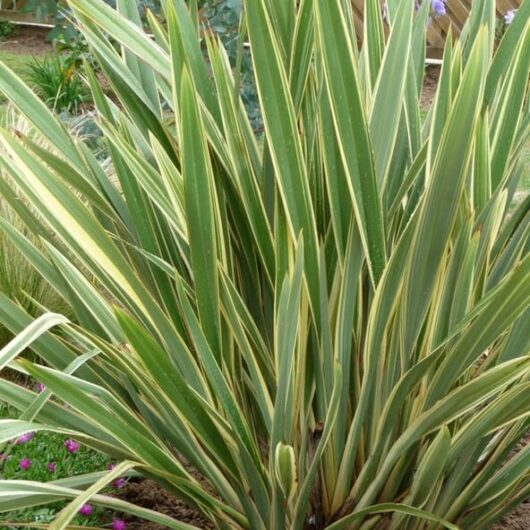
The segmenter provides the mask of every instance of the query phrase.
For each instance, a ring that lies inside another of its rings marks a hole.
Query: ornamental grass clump
[[[41,394],[0,380],[0,397],[21,412],[21,418],[0,421],[0,441],[43,430],[55,431],[122,462],[108,471],[52,482],[0,481],[0,511],[66,499],[72,500],[49,528],[62,530],[84,505],[101,506],[180,530],[196,527],[99,493],[133,469],[191,505],[220,529],[483,529],[530,494],[530,446],[511,453],[530,429],[530,254],[530,198],[510,209],[522,173],[520,155],[529,135],[530,0],[524,1],[494,52],[495,1],[477,2],[460,40],[448,38],[436,101],[424,119],[420,106],[430,2],[388,1],[389,30],[384,26],[379,0],[367,0],[362,49],[358,50],[350,1],[246,0],[241,40],[249,39],[264,130],[257,139],[239,95],[239,76],[214,36],[201,30],[195,2],[163,1],[167,28],[149,16],[153,38],[144,33],[134,0],[118,0],[116,11],[99,0],[69,0],[69,4],[111,90],[107,96],[90,67],[86,73],[111,162],[103,166],[86,146],[72,138],[54,115],[9,68],[0,65],[0,89],[53,148],[43,150],[28,137],[3,129],[0,138],[7,155],[0,163],[26,200],[19,206],[27,223],[43,223],[53,234],[38,248],[15,228],[3,227],[28,260],[74,309],[77,325],[52,312],[33,321],[17,304],[0,294],[0,320],[19,336],[0,353],[0,363],[29,374],[46,387]],[[29,345],[35,351],[36,363],[17,357]]]
[[[35,268],[31,265],[4,231],[0,231],[0,292],[11,299],[17,301],[32,317],[43,313],[42,304],[46,305],[47,310],[64,313],[72,317],[68,303],[63,300]],[[19,206],[24,200],[19,194],[3,167],[0,167],[0,224],[12,227],[18,231],[34,245],[43,250],[40,240],[41,234],[36,223],[33,227],[27,226],[19,214]],[[31,127],[26,120],[15,114],[9,107],[0,119],[0,127],[23,134],[31,134]],[[0,324],[0,347],[5,346],[13,336],[7,326]],[[34,135],[33,140],[42,145],[41,140],[38,135]],[[0,158],[4,158],[6,154],[0,146]],[[13,195],[9,202],[6,195]]]

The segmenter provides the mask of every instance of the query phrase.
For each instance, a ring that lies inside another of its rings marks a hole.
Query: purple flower
[[[24,458],[19,461],[19,468],[22,470],[28,470],[31,466],[32,463],[30,459],[26,458]]]
[[[110,463],[109,463],[107,467],[108,470],[110,471],[114,469],[115,465],[116,464]]]
[[[122,520],[118,519],[114,519],[112,523],[112,529],[115,530],[125,530],[126,528],[126,523]]]
[[[79,450],[80,446],[79,442],[76,441],[71,439],[67,439],[66,441],[65,439],[64,445],[69,453],[75,453]]]
[[[31,440],[35,435],[35,433],[33,432],[28,432],[24,434],[23,434],[18,438],[16,443],[19,444],[23,444]]]
[[[513,21],[515,17],[517,11],[515,8],[514,10],[510,10],[506,13],[504,17],[504,21],[506,25],[510,25]]]
[[[56,471],[56,463],[53,462],[49,462],[47,465],[47,467],[48,471],[52,473]]]
[[[93,511],[93,507],[89,504],[85,504],[80,508],[79,513],[82,515],[87,517],[91,515]]]
[[[36,383],[34,386],[34,390],[38,393],[42,393],[45,389],[45,385],[41,383]]]
[[[438,16],[442,16],[446,14],[446,8],[444,0],[431,0],[431,5],[435,15]]]
[[[123,478],[119,478],[113,482],[113,484],[114,488],[119,489],[121,489],[125,487],[126,485],[126,480]]]

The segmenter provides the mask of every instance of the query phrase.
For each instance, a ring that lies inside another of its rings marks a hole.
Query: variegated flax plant
[[[214,36],[202,26],[196,2],[163,1],[167,27],[151,16],[146,32],[132,0],[118,0],[116,11],[100,0],[68,0],[74,15],[98,62],[99,72],[86,71],[110,160],[103,166],[82,142],[72,139],[58,120],[6,66],[0,66],[0,91],[26,116],[48,147],[12,130],[1,130],[2,166],[14,188],[2,183],[2,192],[31,230],[44,239],[38,248],[5,221],[1,226],[20,250],[75,311],[75,326],[53,312],[34,320],[6,296],[0,296],[0,321],[19,336],[0,352],[1,363],[32,376],[47,387],[42,395],[1,380],[0,398],[20,411],[20,417],[0,422],[1,442],[38,430],[57,431],[124,462],[112,471],[47,483],[0,481],[0,509],[4,511],[66,499],[71,501],[48,528],[62,530],[85,502],[146,518],[176,530],[196,527],[102,494],[101,489],[126,472],[148,476],[206,516],[218,529],[279,530],[386,530],[483,529],[530,495],[530,446],[514,451],[530,428],[530,200],[513,201],[522,172],[520,155],[529,136],[530,0],[524,0],[498,47],[494,42],[495,1],[478,1],[459,41],[448,38],[435,103],[425,116],[420,106],[430,2],[388,1],[388,23],[383,21],[379,0],[366,0],[363,35],[357,34],[348,0],[246,0],[242,14],[240,52],[249,41],[265,130],[253,132],[239,94],[239,77]],[[19,356],[27,346],[34,350],[36,363]]]

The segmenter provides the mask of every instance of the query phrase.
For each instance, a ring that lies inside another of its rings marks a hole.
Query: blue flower
[[[433,12],[434,12],[435,16],[442,16],[446,14],[446,8],[444,0],[431,0],[431,4]]]

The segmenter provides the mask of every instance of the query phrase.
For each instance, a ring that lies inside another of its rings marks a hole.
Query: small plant
[[[62,56],[65,68],[69,69],[72,68],[79,72],[85,62],[91,65],[92,68],[97,68],[97,64],[91,52],[87,42],[80,33],[76,31],[73,35],[69,35],[62,33],[53,39],[53,44],[57,53]]]
[[[14,26],[11,22],[4,20],[0,20],[0,42],[4,40],[12,34],[14,30]]]
[[[43,101],[49,106],[58,112],[67,111],[75,113],[81,104],[87,101],[88,93],[80,75],[77,63],[60,56],[52,56],[40,59],[33,57],[28,63],[28,82],[33,85],[36,92]]]

